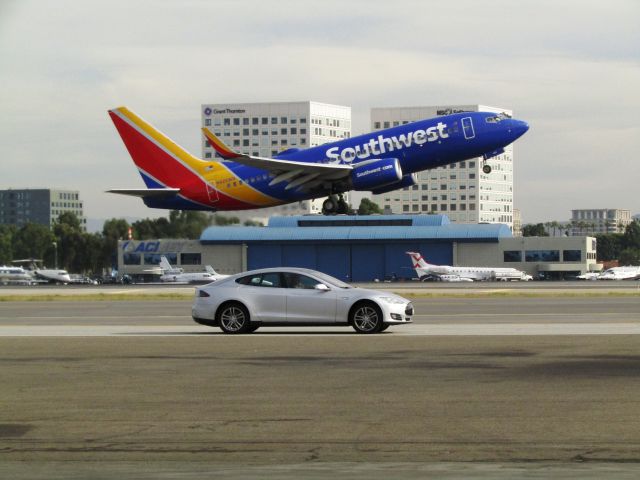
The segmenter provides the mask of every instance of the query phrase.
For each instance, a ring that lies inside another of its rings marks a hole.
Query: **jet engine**
[[[414,186],[417,182],[417,174],[408,174],[403,176],[401,180],[398,182],[393,183],[380,188],[373,189],[372,192],[374,194],[381,194],[385,193],[402,188],[407,187]]]

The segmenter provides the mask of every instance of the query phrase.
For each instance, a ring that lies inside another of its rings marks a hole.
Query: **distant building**
[[[347,106],[335,105],[309,101],[299,102],[203,104],[201,110],[202,127],[208,127],[227,145],[237,151],[255,156],[272,157],[285,150],[292,148],[307,148],[351,137],[351,108]],[[242,221],[250,219],[267,222],[269,217],[275,215],[295,215],[321,213],[324,197],[270,208],[220,213],[224,215],[238,216]],[[205,160],[212,159],[222,160],[203,137],[202,156]],[[349,201],[347,194],[344,199]]]
[[[521,213],[519,209],[515,208],[513,210],[513,225],[512,232],[514,237],[521,237],[522,235],[522,226]]]
[[[571,211],[570,231],[572,236],[594,235],[604,233],[623,233],[627,227],[632,221],[630,210],[620,209],[577,209]]]
[[[9,189],[0,191],[0,224],[21,226],[27,223],[35,223],[51,227],[61,214],[65,212],[72,212],[79,218],[81,226],[86,227],[86,220],[83,209],[83,203],[77,190],[29,189]]]
[[[482,157],[456,163],[418,173],[418,184],[409,187],[371,197],[386,213],[403,214],[431,213],[446,214],[453,223],[504,223],[513,231],[514,223],[513,194],[513,148],[510,144],[502,154],[487,160],[493,171],[487,175],[482,172]],[[371,127],[375,130],[384,129],[427,118],[461,112],[482,111],[512,114],[511,110],[498,107],[475,105],[375,108],[371,109]]]

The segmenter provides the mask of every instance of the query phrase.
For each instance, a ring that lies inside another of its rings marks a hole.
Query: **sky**
[[[526,223],[569,219],[571,208],[624,208],[640,214],[640,121],[640,4],[637,0],[579,1],[536,0],[500,1],[320,1],[108,0],[0,0],[0,188],[60,188],[80,190],[87,218],[155,217],[168,212],[148,209],[139,199],[104,193],[108,188],[140,188],[144,185],[106,112],[110,108],[126,105],[195,155],[201,155],[200,105],[206,103],[265,102],[310,100],[352,106],[353,135],[368,132],[370,107],[482,104],[512,108],[515,117],[528,121],[531,130],[514,145],[514,202]]]

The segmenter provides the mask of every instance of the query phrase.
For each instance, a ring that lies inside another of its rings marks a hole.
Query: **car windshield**
[[[315,276],[323,281],[328,283],[339,288],[345,289],[349,289],[354,288],[350,285],[336,278],[326,274],[319,272],[314,272]]]

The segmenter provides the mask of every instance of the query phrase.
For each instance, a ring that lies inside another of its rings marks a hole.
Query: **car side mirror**
[[[314,288],[317,290],[319,290],[325,292],[330,290],[330,289],[327,285],[320,283],[318,284],[316,284]]]

